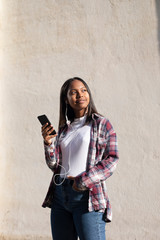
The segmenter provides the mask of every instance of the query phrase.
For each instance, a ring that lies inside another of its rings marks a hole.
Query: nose
[[[80,91],[77,91],[77,97],[81,98],[83,95],[84,94]]]

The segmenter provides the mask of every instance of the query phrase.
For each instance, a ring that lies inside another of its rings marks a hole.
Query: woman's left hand
[[[73,180],[74,180],[74,182],[72,186],[73,190],[78,191],[78,192],[81,191],[77,186],[75,181],[75,177],[71,176],[67,176],[68,179]]]

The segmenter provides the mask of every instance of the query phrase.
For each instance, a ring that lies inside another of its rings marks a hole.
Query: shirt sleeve
[[[57,166],[56,161],[56,155],[55,157],[56,148],[57,138],[53,144],[53,141],[51,145],[49,145],[49,146],[44,143],[45,158],[46,162],[46,163],[51,170],[54,170],[56,167]]]
[[[77,186],[78,187],[83,190],[85,186],[86,187],[91,189],[94,185],[95,184],[105,180],[112,175],[115,169],[119,158],[118,154],[117,145],[117,137],[115,132],[112,127],[112,126],[108,120],[105,127],[106,135],[106,145],[105,150],[103,154],[102,160],[99,161],[96,165],[89,169],[89,171],[86,171],[76,177],[75,179]]]

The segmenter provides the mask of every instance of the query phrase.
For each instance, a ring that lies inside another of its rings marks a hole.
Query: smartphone
[[[52,124],[51,123],[45,114],[43,115],[41,115],[37,117],[41,124],[43,125],[47,123],[48,123],[48,126]],[[54,130],[49,134],[51,135],[55,135],[56,133],[56,131]]]

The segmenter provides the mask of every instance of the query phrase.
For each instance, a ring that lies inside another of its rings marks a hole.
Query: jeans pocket
[[[84,191],[77,191],[72,188],[72,197],[73,201],[88,201],[89,195],[89,191],[88,190]]]

